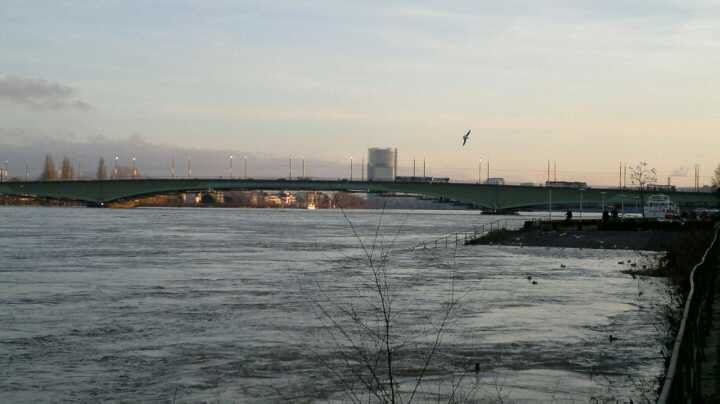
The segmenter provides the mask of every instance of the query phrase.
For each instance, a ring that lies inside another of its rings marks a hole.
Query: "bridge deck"
[[[636,189],[607,189],[591,188],[580,190],[575,188],[454,183],[377,182],[349,181],[345,180],[279,179],[274,180],[222,178],[210,179],[157,179],[147,178],[130,180],[37,181],[0,183],[0,194],[74,200],[97,204],[152,195],[185,192],[194,192],[240,190],[333,191],[412,194],[469,204],[485,209],[498,210],[513,210],[551,206],[556,209],[566,207],[598,207],[604,203],[629,208],[638,206],[640,195]],[[683,207],[717,207],[720,199],[720,193],[674,192],[670,195],[674,202]]]

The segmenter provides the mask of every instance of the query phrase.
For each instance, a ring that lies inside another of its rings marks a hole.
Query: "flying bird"
[[[471,133],[471,128],[463,137],[463,141],[462,146],[466,146],[465,145],[467,142]]]

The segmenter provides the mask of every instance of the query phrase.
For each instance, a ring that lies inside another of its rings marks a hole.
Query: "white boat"
[[[671,220],[679,215],[679,210],[667,195],[658,194],[656,195],[650,195],[645,203],[644,210],[644,216],[649,219],[666,220]]]

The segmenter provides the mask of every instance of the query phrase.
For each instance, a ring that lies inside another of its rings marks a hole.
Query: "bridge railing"
[[[674,344],[672,354],[660,395],[657,403],[666,404],[684,402],[689,403],[702,401],[700,382],[705,343],[705,338],[709,330],[716,272],[720,250],[718,239],[720,224],[716,225],[713,239],[703,255],[702,259],[693,269],[690,276],[690,291],[685,302],[682,320]]]

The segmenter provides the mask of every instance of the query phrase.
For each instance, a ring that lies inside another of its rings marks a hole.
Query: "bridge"
[[[7,182],[0,183],[0,195],[19,196],[64,200],[81,202],[96,206],[148,196],[186,192],[245,190],[324,191],[334,191],[408,194],[459,202],[487,210],[500,211],[547,208],[550,202],[555,208],[566,207],[579,208],[581,203],[588,207],[597,207],[604,203],[635,207],[639,198],[639,192],[633,189],[603,188],[590,188],[583,190],[572,188],[531,186],[455,183],[404,182],[373,182],[340,180],[284,179],[273,180],[212,178],[208,179],[177,179],[166,179],[83,180]],[[718,207],[720,203],[720,193],[678,192],[669,192],[671,199],[681,207]]]

